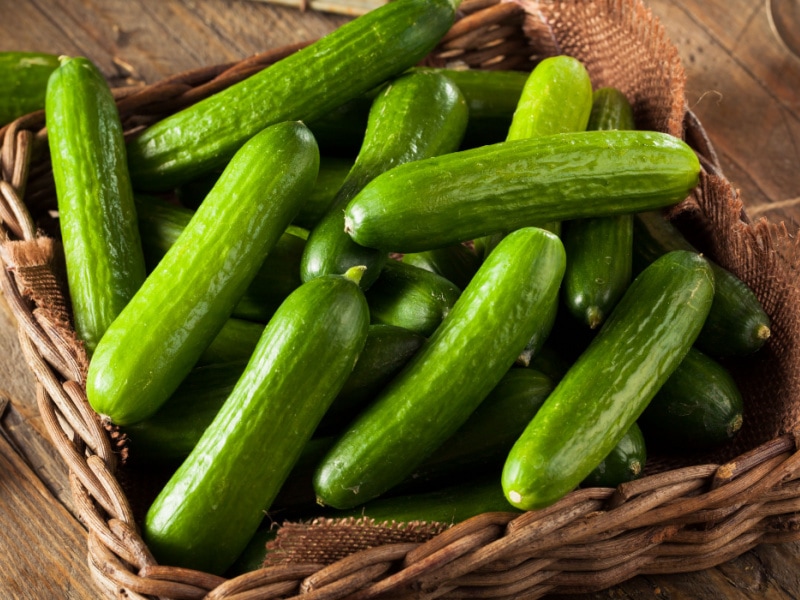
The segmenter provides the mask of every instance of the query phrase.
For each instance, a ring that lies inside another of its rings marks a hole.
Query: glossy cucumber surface
[[[66,262],[69,291],[77,334],[91,354],[108,328],[141,286],[145,278],[145,266],[137,224],[136,212],[127,166],[122,127],[111,91],[98,69],[86,58],[66,58],[52,74],[47,85],[46,123],[58,204],[59,220]]]
[[[0,86],[4,92],[0,96],[0,127],[24,115],[44,108],[48,80],[52,72],[58,68],[59,60],[57,56],[45,53],[9,51],[0,53]]]
[[[265,129],[240,149],[182,234],[104,335],[90,364],[87,381],[87,396],[94,410],[120,425],[130,424],[152,415],[178,386],[223,326],[269,252],[288,226],[316,178],[319,158],[316,144],[309,130],[299,122],[286,122]]]
[[[542,325],[541,306],[557,295],[565,261],[563,247],[558,238],[540,229],[525,228],[508,235],[482,266],[442,324],[374,402],[355,420],[322,462],[315,476],[315,489],[320,502],[338,508],[352,507],[378,496],[402,481],[462,425],[503,376],[534,331]]]
[[[706,260],[693,253],[673,252],[662,257],[638,276],[592,342],[566,374],[510,451],[502,473],[503,488],[510,502],[523,510],[538,509],[554,503],[576,487],[609,453],[636,420],[659,389],[685,356],[700,331],[710,308],[714,293],[713,273]]]

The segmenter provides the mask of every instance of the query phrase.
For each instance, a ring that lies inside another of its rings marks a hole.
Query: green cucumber
[[[572,314],[593,330],[602,323],[629,286],[632,276],[632,247],[633,225],[631,214],[574,220],[565,224],[563,237],[568,260],[564,281],[562,297],[565,305]],[[626,97],[615,88],[602,88],[595,91],[590,120],[587,129],[592,130],[629,130],[635,128],[632,109]]]
[[[227,571],[226,575],[233,577],[262,568],[268,551],[267,544],[276,538],[278,529],[275,527],[261,527],[252,537],[243,551]]]
[[[716,285],[715,300],[708,318],[697,341],[697,347],[711,356],[718,358],[747,355],[759,350],[770,336],[770,319],[752,290],[732,273],[710,260],[715,277]],[[657,212],[649,212],[636,215],[634,222],[634,269],[641,269],[666,252],[676,250],[698,251],[683,236],[680,231]]]
[[[285,122],[266,129],[249,140],[234,157],[187,227],[104,335],[90,364],[87,379],[87,396],[93,408],[116,424],[126,425],[151,416],[173,392],[220,330],[266,257],[294,217],[316,178],[319,158],[316,143],[310,131],[300,122]]]
[[[609,453],[636,420],[659,389],[685,356],[705,321],[714,295],[713,273],[707,261],[696,254],[678,251],[667,254],[652,264],[636,278],[597,335],[560,382],[510,451],[502,475],[503,488],[510,503],[524,510],[534,510],[554,503],[576,487]]]
[[[321,39],[240,82],[154,124],[129,143],[128,157],[134,184],[142,189],[169,189],[225,164],[244,142],[263,128],[282,121],[301,119],[309,122],[349,100],[357,97],[416,63],[428,54],[453,24],[457,2],[449,0],[398,0],[380,7],[340,27]]]
[[[403,263],[415,266],[426,270],[441,276],[455,284],[460,289],[464,289],[480,266],[482,259],[474,250],[463,244],[456,244],[441,248],[415,253],[406,254],[402,258]]]
[[[417,252],[467,240],[495,232],[556,220],[627,213],[672,205],[684,199],[698,182],[700,163],[690,147],[677,138],[658,132],[620,131],[599,131],[559,134],[501,143],[401,165],[378,176],[349,203],[345,212],[346,229],[357,244],[399,252]]]
[[[552,344],[545,343],[526,366],[544,374],[555,382],[559,381],[566,373],[572,364],[554,348]]]
[[[709,450],[732,439],[741,428],[743,420],[743,402],[741,394],[734,380],[724,367],[698,350],[693,348],[651,401],[639,420],[647,438],[668,452]]]
[[[645,467],[647,454],[644,434],[635,422],[611,451],[592,471],[581,483],[581,487],[616,487],[623,483],[635,480],[641,476]]]
[[[355,264],[368,267],[361,283],[367,290],[378,277],[387,257],[385,252],[357,245],[345,232],[343,210],[349,201],[373,178],[397,165],[456,150],[461,140],[468,117],[466,104],[457,87],[444,76],[430,73],[414,73],[397,78],[385,87],[373,102],[363,144],[354,165],[336,196],[328,212],[311,232],[302,259],[300,271],[303,282],[328,273],[341,273]]]
[[[143,537],[159,562],[216,573],[224,572],[243,551],[300,455],[323,415],[348,376],[364,344],[368,328],[368,307],[356,281],[363,269],[355,268],[344,276],[334,275],[316,279],[302,286],[290,295],[271,319],[252,357],[232,392],[189,456],[171,478],[149,508],[143,524]]]
[[[243,319],[229,318],[224,324],[208,346],[204,349],[197,362],[196,366],[242,361],[248,361],[263,332],[264,324]]]
[[[46,121],[53,172],[56,187],[60,227],[65,253],[69,291],[77,334],[91,354],[104,334],[145,280],[145,265],[137,225],[136,211],[127,167],[122,127],[111,91],[98,69],[86,58],[65,58],[59,68],[52,72],[47,86]]]
[[[49,77],[59,66],[59,60],[57,56],[51,54],[31,52],[8,51],[0,53],[0,87],[3,91],[0,97],[0,127],[24,115],[45,108],[46,92]]]
[[[265,259],[251,283],[234,308],[232,315],[238,318],[266,322],[285,298],[301,284],[298,270],[305,243],[304,232],[291,225],[280,237]],[[136,203],[140,235],[147,265],[150,270],[154,269],[189,223],[193,215],[191,210],[176,206],[161,199],[149,196],[136,195]]]
[[[373,322],[397,326],[420,334],[427,337],[435,330],[451,310],[461,294],[461,290],[451,282],[441,276],[426,270],[394,260],[389,260],[384,266],[378,279],[366,293]]]
[[[542,326],[542,306],[557,296],[565,261],[563,246],[556,236],[537,228],[523,228],[507,236],[484,263],[441,325],[373,403],[355,420],[322,462],[315,476],[314,486],[320,502],[338,508],[349,508],[377,497],[405,479],[464,423],[502,377],[536,329]]]

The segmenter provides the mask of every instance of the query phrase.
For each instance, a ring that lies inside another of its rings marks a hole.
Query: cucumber
[[[203,366],[207,365],[248,360],[256,346],[264,330],[264,324],[236,318],[230,318],[224,324],[208,346],[204,349],[195,366]]]
[[[697,341],[697,348],[714,357],[745,356],[759,350],[770,336],[770,319],[752,290],[732,273],[710,260],[715,277],[716,289],[715,299],[709,316]],[[673,250],[698,251],[683,236],[678,229],[656,212],[646,212],[635,216],[634,223],[634,269],[641,269],[666,252]]]
[[[633,224],[631,215],[615,215],[617,216],[582,219],[566,222],[563,233],[564,243],[568,258],[567,269],[565,273],[562,298],[568,310],[591,329],[595,329],[602,323],[629,286],[632,276],[632,246]],[[602,88],[595,91],[591,115],[587,129],[593,130],[635,129],[632,108],[624,95],[616,88]]]
[[[255,136],[238,152],[185,230],[104,335],[89,366],[87,381],[87,396],[94,410],[119,425],[127,425],[151,416],[173,392],[220,330],[267,255],[285,230],[316,179],[319,158],[316,144],[309,130],[299,122],[285,122],[268,128]]]
[[[226,575],[233,577],[262,568],[267,554],[267,544],[276,538],[278,529],[274,527],[269,526],[260,528],[252,537],[243,551],[227,571]]]
[[[443,76],[431,73],[414,73],[397,78],[384,88],[373,103],[362,147],[351,170],[327,213],[312,231],[302,257],[300,271],[303,282],[328,273],[341,273],[351,266],[363,265],[367,268],[361,284],[367,290],[378,277],[387,257],[385,252],[361,246],[353,242],[344,230],[343,208],[368,182],[381,173],[397,165],[455,150],[461,141],[468,116],[467,107],[462,95],[452,82]]]
[[[723,366],[694,347],[658,392],[639,419],[647,439],[668,452],[709,450],[731,440],[741,428],[743,421],[743,400],[735,381]]]
[[[304,232],[291,225],[275,243],[247,289],[233,309],[232,315],[238,318],[266,322],[285,298],[301,284],[298,270],[305,243]],[[136,200],[139,228],[147,266],[150,270],[154,269],[189,223],[193,215],[191,210],[176,206],[159,198],[136,194]]]
[[[350,508],[376,497],[401,482],[461,426],[500,380],[535,330],[543,325],[541,307],[557,295],[565,260],[562,244],[556,236],[537,228],[523,228],[507,236],[485,262],[441,325],[405,367],[346,431],[320,465],[314,479],[314,487],[320,502],[338,508]]]
[[[90,355],[107,329],[143,283],[146,275],[130,179],[128,175],[122,127],[111,91],[97,68],[86,58],[66,58],[52,74],[47,84],[46,123],[58,204],[59,220],[65,255],[68,283],[76,331]]]
[[[609,453],[636,420],[659,389],[685,356],[698,334],[709,311],[714,293],[713,273],[706,260],[694,253],[677,251],[665,255],[651,265],[636,278],[590,345],[560,382],[510,451],[503,469],[502,482],[506,496],[512,504],[524,510],[534,510],[554,503],[578,485]]]
[[[646,449],[645,438],[639,426],[635,422],[611,451],[592,471],[581,483],[581,487],[616,487],[623,483],[635,480],[641,476],[645,467],[647,453]]]
[[[225,164],[243,143],[263,128],[282,121],[299,119],[311,121],[405,70],[426,56],[454,23],[457,0],[399,0],[380,7],[340,27],[326,36],[242,81],[155,124],[129,143],[129,163],[135,186],[142,189],[169,189]]]
[[[402,258],[403,263],[421,268],[441,276],[450,281],[460,289],[465,288],[480,266],[482,259],[474,250],[462,244],[457,244],[423,252],[406,254]]]
[[[700,168],[699,161],[690,147],[676,138],[657,132],[600,131],[559,134],[501,143],[401,165],[378,176],[349,203],[345,212],[346,229],[357,244],[399,252],[417,252],[463,241],[496,232],[550,221],[628,213],[671,205],[683,200],[697,184]]]
[[[46,92],[49,77],[59,66],[59,60],[57,56],[45,53],[9,51],[0,53],[0,86],[3,91],[0,97],[0,127],[24,115],[45,108]]]
[[[271,319],[252,357],[232,392],[189,456],[171,478],[149,508],[143,524],[143,537],[159,562],[215,573],[223,573],[244,550],[328,407],[349,374],[364,344],[368,328],[368,308],[356,280],[363,269],[355,268],[344,276],[333,275],[313,280],[291,294]]]
[[[401,327],[427,337],[432,334],[442,321],[449,313],[462,293],[453,283],[432,272],[394,260],[389,260],[384,266],[379,278],[365,294],[370,307],[371,318],[374,323],[381,323]]]
[[[545,343],[533,359],[526,366],[545,375],[555,382],[559,381],[564,376],[572,364],[563,356],[550,344]]]

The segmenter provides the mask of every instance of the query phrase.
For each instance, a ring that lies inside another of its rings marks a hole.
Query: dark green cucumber
[[[234,317],[266,322],[285,298],[300,285],[299,266],[305,243],[305,232],[291,225],[280,237],[265,259],[251,283],[232,311]],[[148,269],[154,269],[189,223],[193,215],[192,211],[151,196],[136,195],[136,202],[140,235]]]
[[[311,121],[349,100],[357,97],[416,63],[429,53],[454,22],[456,5],[450,0],[399,0],[380,7],[347,23],[314,43],[292,54],[252,76],[153,125],[129,143],[129,162],[135,185],[143,189],[168,189],[225,164],[245,141],[268,125],[288,120]]]
[[[647,453],[644,434],[635,422],[611,451],[592,471],[581,483],[581,487],[616,487],[621,484],[641,477],[646,463]]]
[[[55,55],[43,53],[9,51],[0,53],[0,87],[3,91],[0,95],[0,127],[24,115],[45,108],[46,89],[49,77],[59,66],[59,59]]]
[[[736,383],[723,366],[698,350],[693,348],[651,401],[639,420],[647,438],[668,452],[707,450],[731,440],[741,428],[743,420],[743,401]]]
[[[314,487],[321,502],[337,508],[350,508],[374,498],[401,482],[461,426],[500,380],[535,330],[542,326],[542,306],[557,296],[565,261],[563,246],[557,237],[540,229],[523,228],[507,236],[484,263],[441,325],[381,394],[351,425],[321,464],[315,476]]]
[[[66,262],[69,290],[77,334],[84,342],[89,353],[93,352],[104,333],[143,283],[146,272],[137,225],[136,211],[127,167],[122,127],[113,97],[107,83],[94,65],[85,58],[65,58],[59,68],[53,71],[47,86],[46,109],[46,125],[58,202],[59,220]]]
[[[216,573],[224,572],[247,545],[325,412],[349,374],[364,344],[368,328],[368,308],[358,285],[356,275],[349,271],[345,276],[334,275],[316,279],[298,288],[281,306],[269,323],[247,367],[220,411],[188,457],[159,494],[149,509],[143,523],[143,536],[159,562]]]
[[[708,318],[697,341],[697,347],[708,354],[717,358],[750,354],[762,347],[770,335],[770,319],[752,290],[732,273],[710,260],[715,277],[716,285],[715,300]],[[697,251],[683,236],[677,228],[667,221],[656,211],[636,215],[634,222],[634,269],[641,269],[666,252],[673,250]]]
[[[563,356],[550,344],[545,343],[533,358],[526,366],[542,373],[549,377],[553,382],[558,382],[566,373],[572,364]]]
[[[120,425],[126,425],[151,416],[173,392],[220,330],[268,254],[294,217],[316,178],[318,166],[318,150],[312,134],[301,122],[285,122],[266,129],[249,140],[234,157],[187,227],[104,335],[89,366],[86,394],[94,410]]]
[[[363,245],[398,252],[417,252],[467,240],[492,233],[549,221],[628,213],[671,205],[683,200],[697,184],[700,168],[699,161],[689,146],[670,135],[654,132],[622,131],[601,131],[559,134],[501,143],[401,165],[378,176],[348,204],[345,214],[346,229],[356,242]]]
[[[631,215],[618,215],[611,217],[602,217],[576,220],[566,223],[563,238],[568,258],[567,269],[565,273],[562,297],[565,305],[574,316],[593,329],[601,324],[624,293],[632,279],[632,247],[633,225]],[[595,91],[591,115],[587,130],[629,130],[635,128],[631,105],[620,91],[614,88],[602,88]]]
[[[265,324],[242,319],[230,318],[224,324],[212,341],[203,351],[195,365],[199,366],[248,360],[263,332]]]
[[[259,529],[252,537],[243,551],[236,560],[226,572],[226,575],[233,577],[262,568],[267,554],[267,544],[276,538],[278,528],[267,526]]]
[[[328,212],[311,232],[301,262],[301,278],[305,281],[328,273],[341,273],[352,266],[363,265],[367,268],[361,284],[367,290],[378,277],[387,257],[386,252],[357,245],[344,231],[344,207],[366,184],[380,174],[398,165],[456,150],[461,140],[468,117],[466,104],[457,87],[444,76],[430,73],[414,73],[397,78],[384,88],[373,103],[363,144],[354,165],[336,196]]]
[[[455,284],[460,289],[464,289],[480,266],[482,259],[473,249],[461,244],[456,244],[449,246],[417,253],[405,254],[402,259],[403,263],[415,266],[426,270],[441,276]]]
[[[448,280],[432,272],[394,260],[389,260],[383,268],[379,278],[366,293],[373,322],[392,325],[416,332],[424,336],[429,336],[449,313],[461,294],[461,290]]]
[[[538,509],[556,502],[579,484],[609,453],[636,420],[659,389],[685,356],[703,325],[714,296],[713,272],[705,259],[690,252],[672,252],[656,261],[636,278],[590,345],[559,383],[509,453],[502,475],[503,488],[510,503],[524,510]]]

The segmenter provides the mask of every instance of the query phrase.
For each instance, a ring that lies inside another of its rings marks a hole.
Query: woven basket
[[[697,120],[685,109],[682,68],[676,52],[651,14],[634,0],[569,1],[530,3],[465,0],[455,26],[426,62],[433,65],[458,64],[476,68],[531,69],[539,57],[564,52],[585,61],[595,86],[618,86],[633,102],[638,126],[683,136],[699,153],[705,169],[697,192],[674,211],[676,219],[714,259],[735,272],[755,290],[773,321],[773,336],[759,357],[733,365],[747,403],[745,428],[736,443],[715,456],[694,456],[679,462],[657,461],[656,473],[614,489],[584,489],[573,492],[549,509],[524,514],[498,513],[480,515],[419,542],[377,535],[367,547],[326,565],[301,553],[282,557],[281,563],[231,579],[186,569],[158,565],[140,537],[132,505],[123,485],[125,468],[119,466],[120,440],[99,421],[86,402],[84,382],[87,360],[72,331],[58,246],[46,233],[58,234],[51,213],[55,200],[41,113],[29,115],[1,130],[0,251],[5,268],[0,273],[0,287],[17,320],[22,350],[37,380],[37,403],[54,444],[70,468],[71,489],[79,516],[88,529],[89,566],[99,588],[110,597],[242,599],[302,596],[308,600],[376,597],[537,598],[548,593],[577,593],[604,589],[639,574],[688,572],[720,564],[759,544],[800,540],[800,489],[797,426],[800,407],[800,319],[793,314],[800,303],[794,247],[781,225],[750,223],[735,192],[721,174],[714,152]],[[234,83],[299,48],[302,44],[273,51],[237,63],[191,71],[143,88],[115,92],[127,135],[134,135],[150,123]],[[330,522],[304,528],[304,544]]]

